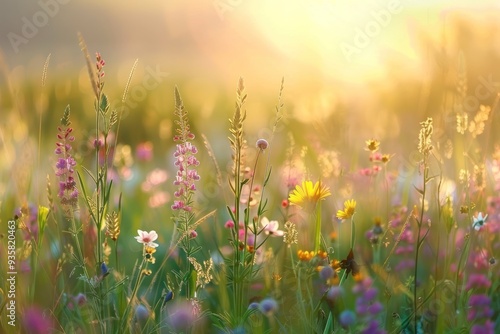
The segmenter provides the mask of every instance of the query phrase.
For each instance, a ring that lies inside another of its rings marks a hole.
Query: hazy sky
[[[132,63],[138,57],[141,66],[157,67],[172,74],[206,82],[230,83],[232,92],[238,76],[242,75],[254,86],[278,88],[282,76],[287,77],[289,85],[307,85],[312,89],[320,90],[331,81],[351,86],[385,78],[389,74],[420,75],[426,71],[426,45],[421,40],[439,43],[451,43],[458,38],[450,27],[458,20],[470,20],[478,23],[478,27],[497,21],[500,4],[497,0],[482,1],[362,0],[341,1],[333,0],[222,0],[166,1],[162,0],[132,1],[41,0],[37,1],[2,0],[0,14],[0,47],[10,68],[22,66],[38,77],[46,57],[51,52],[51,66],[56,73],[85,67],[78,45],[77,32],[83,33],[90,52],[100,51],[120,79],[125,78]],[[401,70],[394,71],[393,66],[400,66]]]

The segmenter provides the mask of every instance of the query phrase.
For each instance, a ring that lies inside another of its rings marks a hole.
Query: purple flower
[[[259,304],[257,302],[253,302],[249,304],[248,309],[254,310],[252,309],[257,309],[259,308]]]
[[[14,214],[19,217],[23,217],[25,228],[22,229],[23,231],[24,240],[31,240],[33,239],[38,240],[38,206],[31,204],[27,205],[29,206],[24,206],[15,210]]]
[[[70,113],[70,109],[68,105],[61,120],[61,124],[58,128],[58,132],[55,153],[58,157],[57,161],[55,165],[56,169],[55,174],[59,179],[59,187],[58,196],[64,209],[68,214],[70,210],[77,208],[78,196],[78,191],[74,177],[74,167],[76,166],[76,162],[70,153],[72,149],[71,144],[75,139],[71,134],[73,130],[69,119]]]
[[[484,325],[477,324],[473,326],[472,327],[470,333],[471,334],[494,334],[495,327],[494,329],[494,323],[489,320],[487,320]]]
[[[320,270],[319,274],[320,278],[325,281],[333,277],[335,273],[335,272],[331,266],[325,266]]]
[[[355,313],[349,310],[344,310],[340,315],[340,323],[343,327],[347,327],[355,323],[356,319],[356,317]]]
[[[339,286],[332,286],[328,291],[326,297],[328,300],[333,301],[337,300],[337,299],[343,295],[343,289]]]
[[[176,134],[173,139],[177,142],[176,149],[174,153],[174,164],[177,168],[177,172],[173,183],[177,188],[173,195],[177,198],[171,208],[174,210],[183,210],[189,213],[192,209],[192,198],[196,188],[195,182],[199,181],[200,177],[197,172],[196,168],[200,163],[195,156],[199,150],[196,147],[191,141],[195,138],[194,134],[190,131],[190,126],[188,121],[187,112],[184,108],[183,103],[177,88],[175,88],[175,100],[176,108],[174,113],[179,119],[174,122],[177,124]]]
[[[168,314],[166,320],[169,325],[174,332],[184,332],[188,330],[193,324],[196,319],[196,311],[192,304],[186,301],[182,302],[178,302],[167,308]]]
[[[478,274],[474,273],[470,275],[465,289],[469,290],[473,288],[488,288],[492,285],[491,284],[490,280],[483,274]]]
[[[358,296],[356,300],[356,311],[359,318],[358,322],[364,325],[362,333],[386,333],[381,327],[377,318],[382,311],[383,313],[383,305],[377,300],[378,290],[372,286],[372,280],[368,277],[356,283],[352,291]]]
[[[491,300],[490,299],[487,295],[481,294],[477,294],[479,295],[474,295],[470,296],[469,301],[469,306],[474,307],[479,307],[486,306],[490,305]]]
[[[147,321],[150,315],[148,309],[144,306],[141,304],[135,307],[135,319],[139,324],[144,325]]]
[[[80,292],[77,296],[73,297],[74,302],[79,306],[82,306],[86,304],[87,300],[87,298],[85,294],[81,293]]]
[[[271,298],[267,298],[263,300],[262,300],[259,305],[259,308],[263,314],[267,315],[271,315],[278,310],[278,305],[275,299]]]

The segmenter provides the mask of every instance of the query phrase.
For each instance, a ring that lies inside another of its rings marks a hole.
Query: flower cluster
[[[179,92],[176,87],[175,91],[176,109],[175,113],[180,119],[175,121],[178,126],[177,133],[174,137],[174,141],[179,142],[176,146],[176,150],[174,154],[175,161],[174,165],[178,168],[174,182],[174,185],[178,187],[174,194],[177,199],[172,206],[172,210],[177,210],[192,211],[191,203],[192,197],[196,189],[195,182],[201,180],[195,167],[199,166],[199,162],[195,155],[198,151],[196,147],[191,142],[195,137],[190,129],[187,117],[187,113],[184,108]]]
[[[369,152],[369,160],[372,164],[372,167],[363,168],[358,172],[364,176],[374,176],[378,174],[382,169],[381,164],[385,165],[391,160],[394,155],[392,154],[388,154],[379,152],[380,141],[371,139],[373,140],[367,140],[365,150]]]
[[[72,133],[73,129],[70,127],[71,123],[69,119],[70,113],[70,108],[67,106],[58,128],[58,132],[55,153],[58,157],[55,167],[56,167],[56,175],[59,179],[59,187],[58,196],[63,207],[68,211],[77,207],[78,195],[79,194],[74,176],[74,167],[76,166],[76,162],[71,154],[72,149],[71,144],[75,139]]]
[[[468,304],[469,308],[467,316],[467,320],[474,323],[471,329],[471,333],[477,333],[494,334],[494,325],[490,318],[493,316],[493,311],[490,307],[491,303],[490,297],[486,294],[479,291],[488,289],[491,285],[490,281],[484,274],[471,274],[466,286],[466,290],[474,289],[474,291],[478,293],[473,294],[469,297]]]
[[[278,311],[278,305],[277,301],[273,298],[264,298],[260,303],[254,302],[253,302],[247,307],[250,309],[257,309],[267,316],[271,316],[276,312]]]
[[[287,247],[291,247],[291,244],[295,243],[296,245],[298,242],[298,232],[294,223],[287,221],[285,224],[285,228],[286,230],[283,235],[283,241],[289,246]]]
[[[178,189],[174,192],[174,196],[181,199],[180,200],[175,200],[172,209],[177,210],[182,209],[186,211],[191,211],[191,206],[182,199],[189,198],[192,193],[196,190],[195,181],[201,180],[197,172],[193,167],[198,166],[200,161],[193,155],[197,153],[197,149],[191,142],[184,142],[177,145],[174,155],[176,160],[174,164],[178,168],[175,180],[174,181],[174,185],[178,186]]]
[[[372,286],[372,281],[368,276],[366,278],[359,280],[353,288],[353,292],[358,296],[356,300],[356,313],[360,323],[365,325],[364,329],[359,333],[370,334],[379,334],[386,333],[386,331],[380,328],[380,324],[377,318],[383,310],[383,306],[377,299],[378,290]]]
[[[419,139],[418,148],[419,152],[425,156],[427,156],[431,151],[433,149],[432,140],[431,140],[433,132],[433,119],[429,117],[426,121],[420,123],[421,125],[421,129],[419,133]]]
[[[99,52],[96,52],[96,60],[97,80],[97,84],[96,82],[98,92],[101,93],[104,85],[104,83],[103,79],[105,75],[105,73],[103,69],[105,65],[105,61],[102,58]]]
[[[307,262],[317,256],[318,257],[322,259],[326,259],[328,257],[328,253],[325,251],[318,251],[317,253],[313,251],[308,251],[298,250],[297,253],[297,255],[300,261]]]

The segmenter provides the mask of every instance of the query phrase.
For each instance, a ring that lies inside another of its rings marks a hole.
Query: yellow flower
[[[306,210],[314,209],[315,206],[319,200],[322,200],[331,195],[329,187],[322,185],[320,181],[316,182],[314,185],[312,181],[303,181],[301,185],[297,185],[295,189],[291,192],[289,196],[289,200],[290,204],[299,206]]]
[[[365,141],[366,145],[366,149],[372,152],[376,152],[379,149],[380,143],[379,141],[374,139],[370,139],[370,140]]]
[[[356,205],[356,201],[352,199],[344,202],[344,210],[338,210],[336,215],[338,219],[342,219],[342,220],[351,218],[353,215],[355,211]]]

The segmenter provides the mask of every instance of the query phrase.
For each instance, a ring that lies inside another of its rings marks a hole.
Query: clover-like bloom
[[[148,247],[155,248],[159,246],[158,244],[153,242],[158,238],[157,232],[153,230],[149,232],[138,230],[138,232],[139,236],[134,237],[138,242],[143,244]]]
[[[347,219],[351,218],[354,215],[356,206],[356,201],[352,199],[344,202],[344,210],[338,210],[336,215],[338,219],[344,220]]]
[[[487,214],[483,217],[481,212],[480,212],[477,217],[473,217],[473,225],[472,225],[475,230],[478,231],[482,228],[485,223],[488,216]]]
[[[329,187],[322,185],[320,181],[314,183],[314,185],[312,181],[303,181],[301,185],[297,185],[295,189],[291,192],[289,196],[289,200],[290,204],[299,206],[306,210],[314,209],[315,206],[319,200],[323,200],[327,197],[331,195]]]
[[[260,222],[266,235],[268,235],[276,237],[280,237],[284,235],[284,231],[280,230],[279,229],[279,222],[275,220],[269,221],[267,217],[262,217],[262,218]]]

